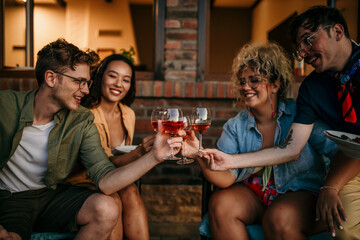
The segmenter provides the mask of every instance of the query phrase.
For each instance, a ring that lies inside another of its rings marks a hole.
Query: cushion
[[[34,232],[33,232],[31,236],[30,240],[69,240],[74,238],[76,234],[77,233],[65,233],[47,232],[42,233]]]
[[[261,225],[260,225],[254,224],[256,225],[250,225],[246,226],[249,235],[249,239],[252,240],[265,240],[264,233]],[[211,236],[209,224],[208,213],[206,213],[203,218],[199,226],[199,229],[200,235],[205,236],[211,238]],[[308,240],[333,240],[333,239],[329,233],[325,232],[322,232],[308,237]]]

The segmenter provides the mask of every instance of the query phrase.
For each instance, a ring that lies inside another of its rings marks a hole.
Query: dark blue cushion
[[[250,240],[265,240],[264,233],[261,225],[249,225],[247,226],[246,226],[249,236]],[[200,235],[205,236],[211,238],[211,235],[209,225],[208,214],[206,213],[203,218],[199,226],[199,229]],[[322,232],[317,234],[308,237],[308,240],[333,240],[329,233],[325,232]]]
[[[76,234],[77,233],[63,233],[49,232],[39,233],[36,232],[32,233],[30,240],[64,240],[73,239]]]

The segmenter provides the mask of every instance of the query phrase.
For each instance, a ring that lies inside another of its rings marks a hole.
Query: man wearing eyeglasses
[[[209,160],[211,169],[216,170],[235,168],[245,168],[251,166],[273,165],[296,160],[308,140],[321,152],[326,149],[324,134],[313,125],[317,119],[326,123],[330,129],[357,134],[360,134],[360,72],[359,68],[360,60],[360,47],[350,39],[348,28],[344,18],[337,9],[324,6],[316,6],[297,16],[292,24],[292,36],[296,44],[294,55],[297,60],[302,60],[314,67],[315,71],[306,78],[300,88],[297,103],[297,115],[288,134],[287,142],[280,147],[269,148],[253,153],[240,154],[231,156],[214,149],[203,150]],[[360,159],[344,155],[343,151],[338,151],[331,164],[330,170],[319,195],[316,210],[316,219],[324,220],[331,235],[339,239],[360,239]],[[286,229],[281,223],[274,218],[273,228]]]
[[[47,232],[70,232],[77,231],[76,239],[107,239],[116,222],[118,212],[117,205],[112,197],[108,196],[120,190],[135,181],[170,154],[170,147],[166,142],[168,137],[159,133],[155,140],[153,150],[137,160],[123,167],[117,168],[111,163],[101,146],[99,135],[93,122],[94,117],[89,110],[79,105],[82,99],[89,91],[92,81],[90,77],[90,66],[98,60],[97,55],[91,51],[85,52],[61,38],[47,45],[39,52],[35,71],[39,89],[35,91],[25,92],[7,90],[0,92],[0,218],[0,239],[29,239],[32,231]],[[70,185],[65,180],[75,167],[78,158],[87,169],[88,176],[92,179],[99,190],[95,191]],[[177,148],[182,145],[179,143],[171,146]]]

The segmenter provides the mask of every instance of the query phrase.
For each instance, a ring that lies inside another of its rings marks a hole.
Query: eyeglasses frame
[[[75,81],[79,82],[79,89],[83,89],[85,86],[86,85],[81,86],[82,83],[85,82],[90,90],[91,85],[92,87],[93,81],[92,79],[88,80],[83,80],[69,75],[56,71],[53,70],[53,72],[72,79]]]
[[[239,81],[239,86],[240,84],[239,88],[243,88],[246,84],[252,89],[257,89],[262,81],[263,81],[267,82],[268,80],[268,79],[260,75],[255,75],[252,77],[257,77],[261,80],[256,84],[259,84],[255,87],[253,87],[249,84],[250,80],[245,80],[245,82],[242,86],[241,81],[237,75],[237,77]]]
[[[305,50],[306,49],[301,48],[301,44],[307,45],[308,49],[309,47],[309,51],[313,48],[312,47],[311,39],[316,35],[322,30],[329,27],[333,27],[333,25],[327,25],[325,26],[320,28],[315,32],[309,36],[305,38],[302,39],[297,45],[293,53],[292,53],[294,58],[299,62],[300,62],[305,58],[300,55],[300,52],[307,54],[309,52]]]

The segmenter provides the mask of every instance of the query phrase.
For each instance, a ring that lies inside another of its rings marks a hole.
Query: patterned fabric
[[[279,193],[276,190],[276,189],[273,177],[270,178],[266,186],[263,189],[263,178],[260,176],[253,175],[243,181],[243,183],[255,192],[255,193],[260,199],[266,207],[270,206],[273,200],[277,197]]]
[[[347,87],[348,83],[347,85],[341,85],[339,86],[338,97],[340,103],[342,107],[342,115],[345,121],[349,122],[354,123],[357,121],[356,113],[352,103],[351,94],[350,96],[351,90],[351,84],[350,82],[350,87]]]
[[[356,123],[357,119],[356,113],[352,103],[352,99],[351,95],[353,94],[354,89],[351,81],[350,80],[356,73],[360,66],[360,59],[357,59],[360,53],[360,48],[356,45],[353,46],[353,50],[356,53],[352,55],[349,61],[345,67],[345,71],[336,73],[332,72],[328,72],[329,75],[339,81],[338,97],[341,107],[342,111],[342,115],[345,121],[353,123]]]

